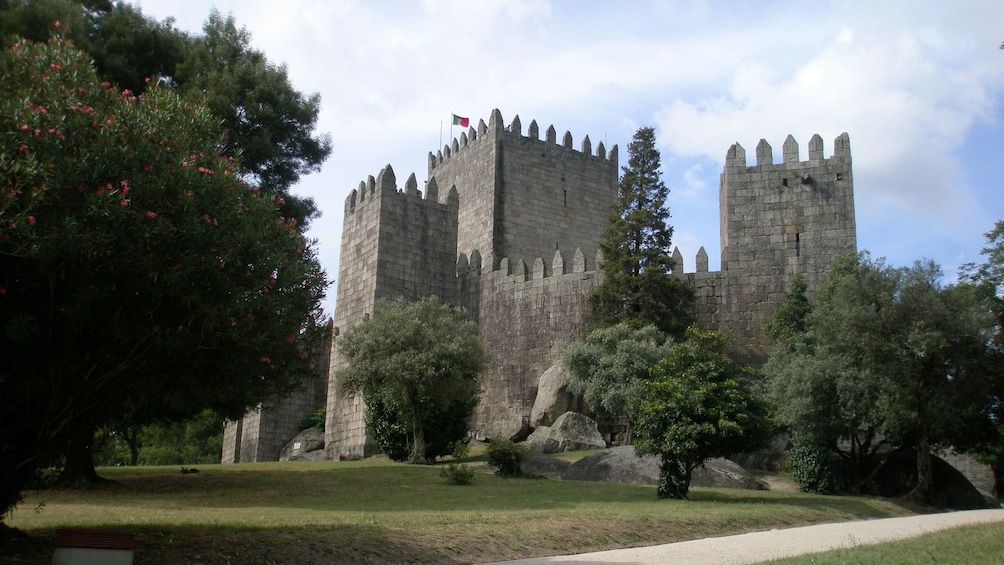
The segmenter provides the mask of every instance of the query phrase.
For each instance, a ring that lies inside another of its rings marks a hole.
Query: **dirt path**
[[[698,564],[739,565],[854,546],[874,544],[920,536],[927,533],[963,525],[999,521],[1004,521],[1004,509],[995,509],[932,514],[855,522],[837,523],[751,533],[655,546],[606,551],[594,553],[500,562],[487,565],[542,565],[556,563],[576,564],[616,564],[649,565],[671,563],[675,565]]]

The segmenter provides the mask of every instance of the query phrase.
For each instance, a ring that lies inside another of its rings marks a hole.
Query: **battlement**
[[[618,160],[618,150],[615,144],[608,153],[603,142],[599,142],[594,153],[592,147],[592,143],[588,135],[583,138],[577,151],[573,148],[574,143],[572,135],[569,131],[565,132],[559,145],[557,138],[557,131],[551,124],[545,132],[545,140],[540,140],[539,129],[536,120],[532,120],[528,127],[527,135],[523,137],[520,117],[516,115],[508,126],[504,125],[501,113],[498,109],[493,109],[487,125],[482,118],[476,128],[472,126],[436,153],[429,152],[428,157],[429,177],[433,175],[436,168],[453,157],[460,155],[464,150],[475,145],[477,141],[502,139],[535,141],[562,148],[587,156],[591,156],[598,160],[613,162],[615,167]]]
[[[789,165],[799,163],[810,165],[826,160],[823,155],[823,141],[820,135],[815,133],[808,143],[808,161],[799,161],[799,144],[790,133],[784,141],[782,152],[783,162],[776,165]],[[725,169],[747,167],[746,151],[737,141],[727,151],[725,161]],[[755,155],[756,159],[755,166],[760,167],[774,165],[771,145],[765,139],[761,139],[756,148]],[[833,158],[850,159],[850,145],[848,133],[844,132],[835,138]]]
[[[472,251],[469,257],[463,253],[458,254],[457,267],[457,276],[461,278],[486,275],[506,279],[510,282],[524,282],[572,274],[596,272],[602,263],[602,256],[598,251],[590,269],[587,263],[587,259],[581,248],[576,248],[570,264],[565,260],[560,250],[556,250],[549,263],[542,257],[535,258],[531,263],[520,259],[512,261],[508,258],[501,258],[497,262],[492,254],[487,254],[483,259],[478,250]]]
[[[425,192],[419,190],[415,173],[411,173],[406,182],[403,190],[398,188],[396,184],[396,176],[391,165],[387,164],[375,177],[371,175],[364,181],[360,182],[358,188],[352,190],[345,200],[345,215],[350,216],[356,212],[357,205],[361,207],[364,203],[374,201],[377,194],[388,195],[401,195],[433,203],[439,203],[439,189],[435,178],[431,178],[426,184]],[[447,195],[446,205],[457,204],[459,198],[455,186],[452,186]]]

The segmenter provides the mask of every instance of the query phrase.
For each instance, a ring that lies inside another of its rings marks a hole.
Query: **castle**
[[[506,126],[500,112],[494,109],[487,124],[483,121],[428,158],[428,179],[421,191],[414,173],[400,186],[390,165],[362,183],[346,198],[332,342],[337,347],[339,332],[365,319],[378,299],[416,299],[432,295],[467,309],[478,324],[488,357],[482,380],[482,398],[471,421],[475,431],[499,414],[529,415],[541,374],[560,362],[564,347],[585,335],[587,295],[600,281],[598,243],[618,193],[618,150],[584,138],[577,150],[568,131],[559,142],[553,125],[541,137],[536,121],[530,123],[524,136],[518,115]],[[674,251],[677,273],[694,292],[697,323],[702,329],[727,331],[732,341],[730,355],[738,360],[755,365],[764,362],[769,344],[761,329],[781,302],[793,275],[801,274],[813,296],[838,257],[857,250],[849,137],[844,133],[835,139],[832,157],[824,158],[822,140],[817,134],[809,141],[808,160],[800,161],[799,146],[791,135],[784,141],[782,163],[774,163],[772,147],[763,139],[756,148],[756,164],[749,166],[744,148],[736,142],[727,152],[720,185],[721,270],[710,272],[704,248],[697,253],[696,273],[683,273],[680,250]],[[305,393],[265,405],[225,427],[223,462],[274,460],[306,414],[327,403],[325,441],[327,455],[368,455],[375,451],[363,424],[364,407],[361,397],[339,397],[334,376],[342,361],[333,346],[326,387],[323,376],[306,385]]]

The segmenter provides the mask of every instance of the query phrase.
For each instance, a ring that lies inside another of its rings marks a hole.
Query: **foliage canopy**
[[[693,471],[707,460],[755,450],[766,444],[773,432],[769,404],[752,390],[753,371],[724,357],[725,336],[716,332],[703,332],[691,327],[686,334],[688,340],[675,346],[669,356],[656,365],[637,400],[637,439],[635,449],[639,455],[652,454],[661,457],[660,476],[657,493],[660,498],[687,498]]]
[[[457,404],[473,408],[479,392],[478,375],[484,363],[484,354],[476,324],[468,320],[465,312],[440,303],[436,297],[430,297],[414,302],[377,302],[371,317],[347,330],[335,343],[347,364],[335,374],[341,394],[361,394],[378,402],[385,411],[396,415],[398,421],[407,422],[412,438],[410,446],[410,462],[426,463],[424,417],[426,413],[447,412]],[[469,409],[462,419],[466,421],[470,414]],[[464,437],[449,438],[450,443]]]
[[[264,196],[241,181],[237,162],[220,156],[217,122],[208,111],[155,84],[142,96],[116,91],[98,77],[86,56],[59,38],[43,44],[21,41],[0,54],[0,203],[0,393],[6,400],[0,407],[0,514],[16,502],[19,490],[37,466],[48,463],[75,430],[122,418],[182,419],[209,407],[232,418],[266,398],[291,392],[313,368],[308,352],[325,333],[316,321],[326,281],[311,246],[292,223],[279,215],[280,198]]]
[[[673,347],[673,341],[652,325],[636,329],[625,322],[611,327],[595,329],[588,334],[584,342],[573,342],[564,352],[564,363],[572,375],[569,387],[573,393],[581,395],[592,410],[614,416],[625,416],[631,424],[636,416],[635,409],[637,400],[652,369],[658,361],[669,355]]]
[[[918,262],[907,268],[893,268],[864,254],[842,257],[822,287],[802,334],[792,330],[773,347],[765,369],[780,421],[804,444],[825,446],[844,460],[849,489],[860,490],[869,480],[869,470],[876,470],[884,457],[878,449],[886,444],[898,448],[915,447],[918,453],[916,498],[929,501],[931,484],[930,455],[934,446],[964,447],[978,437],[991,433],[992,390],[1000,368],[999,351],[990,345],[995,321],[979,298],[978,288],[967,284],[942,286],[940,269],[931,262]]]
[[[644,127],[637,131],[628,147],[629,160],[620,182],[618,201],[600,241],[604,279],[589,298],[590,322],[594,329],[626,322],[637,327],[653,325],[666,334],[679,337],[691,323],[690,309],[692,296],[689,290],[672,272],[675,267],[671,254],[672,227],[667,224],[670,216],[666,203],[669,191],[661,179],[661,157],[655,145],[654,128]]]

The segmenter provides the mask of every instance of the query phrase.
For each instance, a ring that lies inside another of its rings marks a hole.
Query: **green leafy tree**
[[[917,484],[913,494],[918,500],[927,502],[931,495],[931,450],[936,446],[947,446],[964,437],[982,436],[990,431],[992,402],[989,376],[998,362],[989,338],[995,324],[972,285],[941,286],[941,270],[931,262],[918,262],[908,268],[892,268],[863,254],[842,258],[824,284],[806,324],[806,336],[797,347],[774,347],[765,369],[778,410],[778,419],[807,444],[826,446],[844,460],[850,489],[861,490],[891,452],[877,449],[885,443],[897,449],[915,448],[917,453]]]
[[[468,320],[465,312],[440,303],[435,296],[411,303],[379,301],[370,318],[352,327],[337,339],[337,348],[348,363],[336,373],[340,394],[360,394],[370,398],[378,397],[383,410],[394,411],[396,422],[407,422],[411,437],[409,461],[413,463],[427,463],[426,446],[425,414],[445,411],[458,404],[473,406],[479,392],[478,375],[484,363],[484,353],[475,324]],[[462,418],[465,422],[470,416],[469,410]],[[456,437],[449,440],[455,441],[464,437]]]
[[[42,44],[20,42],[0,53],[0,208],[0,394],[5,400],[0,406],[0,515],[13,506],[35,469],[66,453],[78,430],[89,430],[141,414],[157,419],[185,419],[209,407],[232,419],[267,398],[292,392],[314,368],[309,353],[325,333],[316,320],[326,281],[309,241],[278,213],[279,202],[249,187],[239,178],[238,163],[218,155],[220,144],[215,118],[202,107],[183,101],[168,88],[151,87],[142,98],[104,86],[86,56],[61,39]]]
[[[981,264],[971,263],[964,265],[961,270],[961,281],[977,286],[980,299],[995,316],[997,321],[992,340],[993,350],[999,355],[1004,353],[1004,295],[1004,221],[998,221],[991,232],[986,234],[988,245],[981,250],[986,259]],[[1004,491],[1004,420],[1004,377],[999,370],[987,376],[992,380],[993,432],[987,436],[970,442],[970,451],[983,462],[990,465],[994,471],[995,483],[994,494],[1000,497]],[[997,367],[1004,370],[1004,361]]]
[[[285,66],[270,63],[264,54],[251,46],[251,37],[245,28],[238,28],[233,16],[222,17],[214,8],[203,29],[204,35],[194,42],[177,70],[176,78],[186,93],[204,93],[204,102],[221,121],[226,134],[224,153],[240,154],[246,180],[264,191],[284,197],[283,214],[304,223],[319,213],[312,199],[289,194],[289,189],[305,174],[318,170],[331,151],[329,135],[313,136],[320,108],[320,94],[304,96],[292,87]]]
[[[671,254],[672,227],[667,224],[670,216],[666,203],[669,191],[661,179],[661,156],[655,145],[654,128],[647,127],[637,130],[628,148],[629,159],[620,182],[618,202],[600,241],[604,279],[589,298],[590,322],[594,328],[611,326],[624,321],[635,326],[653,325],[666,334],[680,337],[691,322],[690,306],[693,298],[689,290],[672,272],[675,267]]]
[[[252,47],[250,33],[238,26],[232,16],[223,17],[213,9],[206,20],[202,35],[191,36],[174,28],[172,18],[159,22],[143,15],[141,9],[125,2],[98,0],[7,0],[0,3],[0,34],[42,41],[48,38],[54,21],[60,21],[75,45],[92,56],[101,76],[110,83],[139,94],[145,90],[148,80],[162,81],[209,108],[224,129],[220,144],[224,153],[240,157],[243,179],[268,194],[282,198],[281,215],[296,219],[301,228],[319,213],[312,199],[289,193],[291,187],[304,175],[318,170],[331,151],[329,135],[314,135],[321,102],[318,94],[304,95],[291,86],[285,66],[272,64],[263,53]]]
[[[659,498],[687,499],[693,471],[707,460],[755,450],[766,445],[773,433],[768,403],[752,391],[753,371],[724,357],[725,337],[718,332],[703,332],[691,327],[686,334],[688,340],[674,347],[672,353],[656,365],[637,400],[637,437],[635,448],[639,455],[652,454],[661,457],[660,476],[657,491]]]
[[[591,331],[583,342],[572,343],[564,352],[564,363],[572,375],[569,387],[571,391],[582,396],[591,409],[608,415],[626,417],[629,425],[628,438],[629,443],[634,420],[637,415],[634,411],[637,399],[649,377],[652,368],[672,351],[673,341],[652,325],[636,329],[626,322],[614,326]]]
[[[422,427],[426,461],[432,461],[451,454],[457,441],[467,438],[469,420],[477,403],[477,397],[468,397],[444,406],[433,405],[424,407],[422,415]],[[387,406],[379,394],[364,395],[366,408],[365,417],[366,428],[371,434],[376,445],[393,461],[406,461],[411,454],[412,437],[410,420],[392,407]]]

